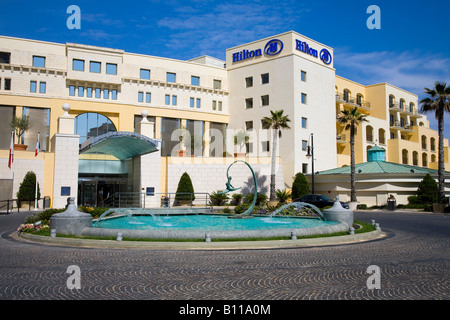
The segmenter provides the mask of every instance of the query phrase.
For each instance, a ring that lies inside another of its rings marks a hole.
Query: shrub
[[[227,204],[227,202],[229,199],[229,198],[228,194],[223,194],[221,190],[220,190],[216,192],[212,192],[210,195],[210,201],[211,205],[217,206],[221,206]]]
[[[244,212],[249,208],[251,204],[249,203],[243,203],[243,204],[236,206],[234,210],[236,214],[240,214]]]
[[[282,190],[278,189],[276,191],[276,196],[279,201],[279,202],[283,204],[287,202],[287,201],[291,196],[291,195],[286,189]]]
[[[62,209],[48,209],[42,212],[31,215],[26,218],[25,221],[26,224],[33,224],[41,220],[43,224],[48,224],[52,215],[55,214],[63,212],[67,209],[64,208]]]
[[[437,203],[438,199],[438,185],[435,180],[431,177],[431,175],[427,173],[423,179],[419,184],[417,192],[417,196],[419,200],[422,204],[428,204]]]
[[[190,201],[191,200],[195,200],[194,191],[194,190],[191,179],[187,172],[186,172],[181,176],[176,192],[175,201],[177,202],[181,200],[186,200]]]
[[[36,176],[35,172],[29,171],[25,176],[21,184],[17,193],[17,199],[20,201],[30,201],[35,199],[36,181]],[[40,195],[39,184],[38,185],[37,199],[40,199]]]
[[[261,193],[257,193],[257,199],[255,204],[256,206],[260,206],[266,204],[268,199],[267,195]],[[246,203],[251,204],[253,200],[254,195],[253,193],[249,193],[245,196],[244,203]]]
[[[239,193],[236,193],[232,195],[232,204],[236,206],[241,204],[241,203],[243,196],[243,195]]]
[[[408,204],[413,205],[420,205],[421,203],[421,202],[417,195],[411,195],[413,196],[409,196],[407,197],[408,203]]]
[[[310,191],[308,183],[303,173],[297,173],[293,182],[292,187],[291,197],[292,199],[296,199],[301,197],[310,193]]]

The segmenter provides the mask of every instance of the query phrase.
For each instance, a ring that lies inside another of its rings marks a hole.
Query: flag
[[[9,153],[8,167],[11,168],[14,158],[14,131],[12,131],[11,141]]]
[[[38,139],[36,145],[35,153],[35,157],[39,154],[40,148],[39,133],[38,135]]]

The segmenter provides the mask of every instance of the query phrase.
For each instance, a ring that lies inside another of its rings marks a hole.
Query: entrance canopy
[[[114,156],[120,160],[124,160],[150,153],[158,151],[158,142],[143,135],[132,132],[109,132],[94,138],[90,138],[84,142],[82,144],[80,148],[80,154],[106,154]]]

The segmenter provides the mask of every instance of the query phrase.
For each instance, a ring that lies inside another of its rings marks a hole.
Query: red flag
[[[39,154],[40,148],[39,133],[38,135],[38,139],[36,145],[35,153],[35,157]]]
[[[9,153],[8,167],[11,168],[12,166],[12,164],[14,160],[14,138],[13,140],[14,136],[14,132],[12,132],[11,141],[11,143]]]

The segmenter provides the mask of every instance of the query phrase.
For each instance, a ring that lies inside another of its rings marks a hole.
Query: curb
[[[13,239],[21,241],[27,241],[51,245],[90,248],[127,249],[171,250],[230,250],[253,249],[277,249],[324,246],[352,244],[381,239],[388,236],[379,229],[374,231],[360,234],[318,238],[290,240],[247,241],[202,242],[162,242],[129,241],[102,240],[86,239],[62,238],[52,238],[45,236],[39,236],[26,233],[21,233],[19,236],[15,231],[10,235]]]

